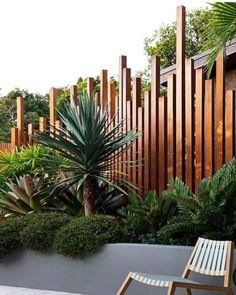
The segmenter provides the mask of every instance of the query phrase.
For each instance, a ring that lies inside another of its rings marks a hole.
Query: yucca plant
[[[205,38],[208,45],[206,49],[210,49],[210,53],[207,60],[207,72],[209,77],[213,66],[217,56],[222,50],[225,52],[226,44],[236,37],[236,2],[217,2],[215,3],[211,3],[213,13],[209,23],[205,30]]]
[[[189,187],[186,186],[180,179],[176,178],[169,182],[169,189],[163,193],[164,197],[172,198],[177,204],[179,213],[177,217],[169,224],[162,228],[161,234],[166,235],[185,234],[204,235],[212,238],[214,236],[215,238],[224,237],[229,237],[236,228],[236,162],[234,158],[231,162],[225,165],[211,178],[203,179],[200,184],[197,193],[193,194]]]
[[[114,127],[112,127],[112,121],[109,121],[109,115],[107,107],[102,113],[101,108],[97,108],[94,102],[86,96],[82,96],[79,100],[78,108],[71,107],[66,104],[63,113],[58,112],[58,116],[62,122],[64,127],[58,128],[52,125],[49,132],[36,134],[37,140],[43,145],[52,148],[64,157],[70,161],[69,169],[63,169],[71,174],[65,180],[61,181],[60,185],[67,187],[77,183],[77,189],[81,188],[85,215],[90,215],[95,213],[95,205],[97,197],[96,193],[97,183],[99,180],[112,185],[124,193],[126,193],[124,189],[117,184],[119,178],[122,174],[122,187],[128,186],[132,187],[131,183],[128,183],[124,174],[116,169],[118,161],[125,152],[131,147],[132,143],[136,140],[140,133],[135,130],[128,132],[123,132],[123,127],[127,120],[122,120]]]
[[[13,215],[24,215],[30,213],[36,212],[40,212],[44,211],[48,209],[48,197],[43,194],[44,189],[47,185],[47,176],[42,175],[38,178],[33,179],[29,175],[25,175],[22,177],[16,178],[16,183],[11,181],[6,185],[9,187],[10,191],[6,191],[2,189],[0,191],[0,209],[2,209],[6,216]]]

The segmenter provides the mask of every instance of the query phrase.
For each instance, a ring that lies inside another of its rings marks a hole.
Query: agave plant
[[[77,189],[82,189],[82,193],[85,215],[90,215],[95,213],[96,207],[95,205],[97,197],[96,190],[98,180],[112,185],[124,193],[127,193],[117,183],[122,172],[116,170],[118,160],[130,147],[140,134],[135,130],[124,133],[123,126],[126,122],[125,120],[120,121],[116,126],[112,128],[112,121],[109,121],[109,117],[108,108],[102,112],[101,108],[97,108],[94,101],[92,101],[86,96],[79,98],[79,104],[78,108],[72,107],[65,105],[63,113],[58,112],[59,117],[62,122],[64,127],[57,128],[53,125],[49,132],[36,134],[37,140],[43,145],[54,149],[65,158],[70,161],[69,169],[64,168],[66,172],[70,171],[70,175],[60,183],[67,187],[77,183]],[[131,187],[131,184],[127,182],[124,173],[122,179],[122,185]]]
[[[214,236],[215,238],[224,237],[229,237],[236,228],[236,162],[234,158],[233,160],[221,169],[211,178],[203,179],[200,184],[197,193],[193,194],[189,187],[186,186],[182,181],[177,178],[170,181],[169,185],[169,189],[164,192],[164,196],[168,197],[177,202],[179,213],[177,217],[169,224],[162,228],[161,233],[165,235],[186,234],[205,235],[212,238]]]
[[[208,46],[206,49],[210,49],[210,53],[207,60],[207,67],[208,77],[210,74],[214,63],[217,56],[222,50],[225,51],[226,46],[227,42],[229,42],[236,37],[236,2],[218,2],[209,4],[212,6],[213,13],[209,23],[205,30],[205,37],[207,41]]]
[[[0,207],[6,215],[6,216],[11,215],[24,215],[30,213],[36,212],[40,212],[44,211],[48,209],[48,198],[42,193],[47,185],[47,177],[44,175],[38,178],[33,179],[29,175],[25,175],[22,177],[16,178],[16,183],[10,181],[7,185],[11,191],[4,191],[2,188],[0,191]]]

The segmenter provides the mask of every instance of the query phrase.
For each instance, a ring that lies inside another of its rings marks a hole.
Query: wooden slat
[[[137,149],[138,153],[137,152],[138,160],[138,164],[139,164],[137,176],[139,192],[140,196],[142,194],[144,185],[144,168],[143,164],[144,152],[144,135],[143,135],[138,138],[138,145]],[[138,107],[138,130],[143,132],[144,130],[144,110],[142,107]]]
[[[28,126],[28,133],[29,143],[28,141],[29,145],[33,145],[34,143],[34,141],[32,137],[33,135],[34,129],[35,127],[33,123],[29,123]]]
[[[144,94],[144,192],[147,192],[150,188],[150,133],[151,135],[150,131],[151,107],[151,96],[150,91],[146,91]]]
[[[55,126],[58,130],[59,129],[62,127],[62,122],[60,120],[56,120],[55,122]],[[57,133],[59,136],[60,132],[61,131],[56,131],[56,135]]]
[[[138,108],[141,107],[141,78],[134,77],[133,80],[133,89],[132,108],[132,127],[133,129],[138,128]],[[133,144],[132,149],[132,161],[135,163],[133,164],[138,164],[137,159],[138,161],[138,140]],[[138,171],[139,167],[132,169],[132,179],[134,184],[137,184],[138,176]]]
[[[41,132],[45,132],[46,128],[46,118],[44,117],[39,117],[39,131]]]
[[[213,175],[214,171],[214,89],[213,80],[206,80],[205,83],[205,110],[206,114],[205,119],[205,128],[204,147],[205,151],[204,156],[205,161],[204,162],[205,173],[205,177],[208,177]]]
[[[159,185],[158,189],[159,195],[160,197],[162,192],[166,187],[167,181],[167,98],[163,96],[159,98],[159,133],[158,142],[159,150],[158,165]]]
[[[195,113],[195,189],[197,190],[199,184],[201,180],[204,176],[204,143],[204,89],[204,84],[203,69],[202,68],[196,70],[196,92]]]
[[[110,120],[115,118],[114,117],[114,116],[116,112],[116,104],[115,106],[116,102],[116,88],[114,83],[110,82],[109,85],[108,99],[109,101],[109,114]]]
[[[179,178],[184,179],[185,166],[184,168],[185,152],[184,148],[185,146],[185,132],[184,134],[185,129],[184,124],[185,126],[185,119],[184,121],[185,115],[185,7],[181,6],[177,6],[177,18],[176,51],[176,110],[176,174]]]
[[[87,92],[88,96],[92,101],[94,97],[94,79],[90,77],[88,78],[87,79]]]
[[[123,119],[123,69],[126,68],[127,64],[127,57],[125,56],[120,56],[119,61],[119,101],[118,105],[119,111],[119,121],[122,117]]]
[[[132,101],[127,101],[127,132],[131,131],[132,129]],[[130,147],[127,152],[127,162],[128,160],[127,166],[127,170],[128,180],[132,182],[132,166],[129,162],[133,161],[132,160],[132,150]]]
[[[49,112],[50,122],[50,126],[54,126],[56,119],[56,106],[57,94],[57,90],[55,88],[51,88],[50,90],[49,97]],[[52,127],[50,127],[51,132],[53,132],[54,131]]]
[[[17,97],[17,119],[18,137],[18,145],[20,145],[24,144],[24,98],[22,97]]]
[[[151,165],[150,170],[150,189],[153,190],[158,190],[159,180],[158,182],[159,177],[158,172],[158,158],[159,150],[158,152],[159,147],[158,142],[158,107],[158,101],[160,94],[160,58],[156,56],[152,56],[151,61],[151,132],[150,137],[151,135],[151,139],[150,146],[151,144],[150,157],[150,161]]]
[[[100,77],[101,81],[101,89],[100,87],[101,95],[101,104],[102,110],[104,110],[107,104],[108,98],[108,71],[106,70],[102,70],[101,73]]]
[[[176,132],[175,134],[176,126],[176,78],[175,74],[170,74],[168,77],[168,83],[167,100],[168,116],[167,129],[168,143],[167,147],[168,155],[167,182],[176,176],[176,165],[175,167],[176,161]]]
[[[216,121],[215,119],[216,124],[215,151],[216,156],[215,159],[215,169],[217,170],[221,168],[224,162],[224,115],[225,93],[225,78],[224,59],[224,55],[222,51],[217,58],[216,65]]]
[[[226,163],[230,161],[231,161],[234,156],[235,150],[235,91],[231,90],[226,91],[225,110],[225,133],[224,131],[225,137],[225,141],[224,139],[225,145],[225,161]]]
[[[72,85],[70,88],[70,103],[71,107],[76,107],[78,103],[77,98],[77,87],[76,85]]]
[[[95,104],[97,107],[101,105],[101,99],[100,92],[96,92],[95,95]]]
[[[18,132],[18,128],[11,128],[11,149],[15,149],[18,145],[19,144],[18,139],[19,139]]]
[[[187,59],[185,63],[186,78],[185,83],[185,160],[186,158],[185,167],[185,181],[188,186],[193,189],[194,189],[194,63],[192,59]]]

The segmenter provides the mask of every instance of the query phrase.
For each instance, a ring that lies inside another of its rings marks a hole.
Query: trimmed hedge
[[[48,250],[52,248],[55,235],[58,230],[63,226],[67,224],[72,220],[71,216],[65,214],[55,213],[42,213],[34,215],[38,218],[31,218],[31,222],[21,231],[20,235],[20,239],[21,243],[25,248],[37,251],[44,251]]]
[[[54,242],[54,248],[58,254],[61,254],[65,256],[77,256],[89,253],[98,251],[104,244],[119,241],[121,233],[121,228],[116,219],[110,216],[100,215],[91,216],[76,218],[67,225],[61,228],[57,233]]]

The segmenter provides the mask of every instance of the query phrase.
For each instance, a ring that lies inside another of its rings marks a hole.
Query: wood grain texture
[[[103,112],[107,104],[108,100],[108,71],[106,70],[102,70],[101,73],[100,77],[101,81],[100,83],[101,87],[100,85],[101,99],[101,105]]]
[[[120,56],[119,59],[119,98],[118,103],[119,113],[118,115],[119,121],[122,117],[123,119],[123,69],[127,67],[127,57],[125,56]]]
[[[18,141],[19,137],[18,132],[18,128],[11,128],[11,148],[12,150],[16,148],[17,147],[19,143]]]
[[[131,165],[132,157],[132,148],[129,148],[127,152],[127,172],[128,180],[132,182],[133,182],[132,175],[132,163]],[[132,129],[132,101],[127,101],[127,132],[130,132]]]
[[[46,118],[44,117],[39,117],[39,131],[41,132],[45,132],[47,127],[46,124]]]
[[[34,143],[34,141],[32,137],[34,132],[35,126],[33,123],[29,123],[28,126],[28,134],[29,142],[28,140],[29,145],[33,145]]]
[[[225,110],[225,133],[224,131],[225,137],[225,141],[224,139],[225,145],[225,161],[226,163],[230,161],[231,161],[234,156],[235,150],[235,91],[231,90],[226,91]]]
[[[215,154],[217,155],[215,158],[215,169],[217,170],[221,168],[224,162],[224,126],[225,104],[225,78],[224,59],[224,55],[222,51],[218,56],[217,58],[216,65],[216,121],[215,119],[216,124],[215,147]]]
[[[188,186],[194,190],[194,134],[194,89],[195,91],[194,84],[194,63],[192,59],[187,59],[185,63],[186,80],[185,81],[185,181]]]
[[[167,156],[167,182],[176,176],[176,132],[175,134],[176,126],[176,75],[171,73],[168,77],[167,92],[167,106],[168,112],[167,117],[167,142],[168,140],[167,151],[168,155]]]
[[[213,80],[206,80],[205,83],[205,114],[206,112],[205,121],[205,127],[204,148],[204,159],[205,177],[208,177],[213,175],[214,171],[214,87]]]
[[[23,145],[24,143],[24,98],[22,97],[17,97],[17,119],[18,137],[18,145]]]
[[[77,98],[77,94],[78,96],[77,91],[77,87],[76,85],[72,85],[70,88],[70,106],[72,107],[76,107],[78,103]]]
[[[150,148],[151,120],[151,95],[150,91],[145,91],[144,96],[144,192],[147,192],[150,188]]]
[[[159,104],[159,125],[158,123],[159,131],[158,144],[159,148],[158,153],[159,151],[158,164],[158,174],[159,178],[158,185],[159,183],[158,188],[157,193],[158,191],[159,196],[161,196],[161,194],[166,187],[167,181],[167,98],[163,96],[161,97],[160,97],[158,102]]]
[[[144,108],[140,107],[138,107],[138,130],[142,132],[142,137],[141,135],[138,139],[138,148],[137,152],[138,160],[138,172],[137,174],[139,194],[142,195],[144,187]]]
[[[55,126],[53,125],[55,125],[56,117],[56,106],[57,94],[57,90],[55,88],[51,88],[50,90],[49,97],[49,110],[50,126]],[[53,132],[54,132],[53,128],[51,127],[50,127],[50,131]]]
[[[87,92],[88,96],[90,99],[91,100],[95,99],[94,98],[94,79],[90,77],[88,77],[87,80]]]
[[[109,85],[108,97],[109,107],[109,116],[110,120],[114,120],[114,118],[116,111],[116,88],[114,83],[110,82]]]
[[[152,56],[151,59],[151,119],[150,149],[151,147],[150,154],[150,189],[153,190],[158,190],[159,183],[158,166],[158,161],[159,161],[158,157],[159,151],[157,150],[161,147],[158,144],[158,138],[159,134],[158,130],[159,110],[158,111],[159,106],[158,101],[160,94],[160,58],[156,56]]]
[[[204,84],[203,69],[197,69],[196,72],[196,91],[195,112],[195,188],[196,190],[201,180],[204,176],[204,152],[203,154],[204,148]]]
[[[184,151],[185,144],[185,122],[184,117],[185,119],[185,7],[181,6],[177,6],[177,23],[176,46],[176,175],[183,180],[185,179],[185,166],[184,168],[185,160],[185,149]]]

